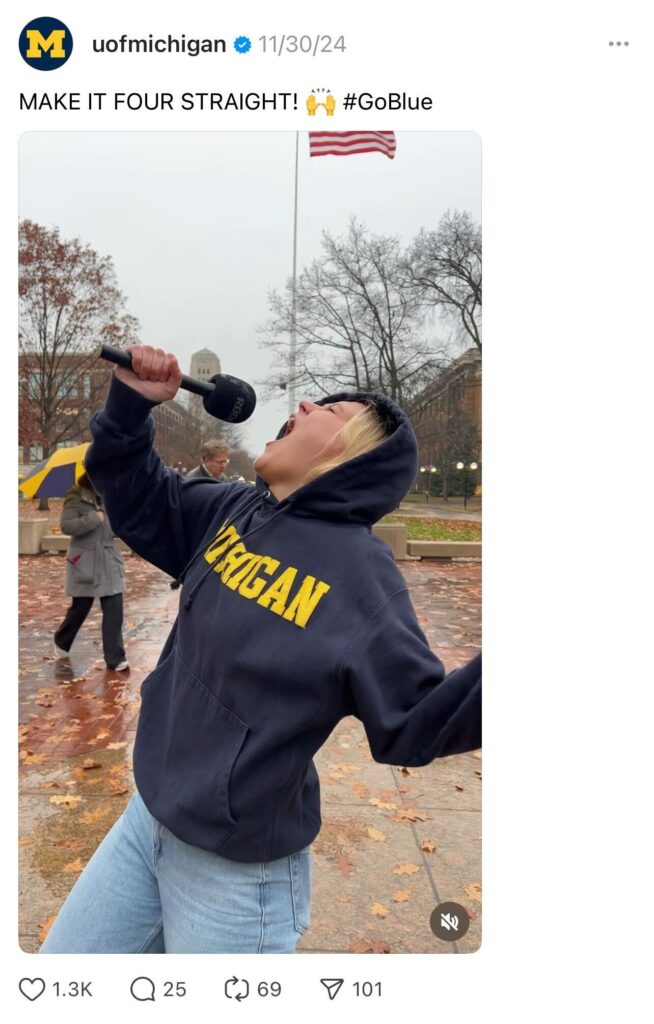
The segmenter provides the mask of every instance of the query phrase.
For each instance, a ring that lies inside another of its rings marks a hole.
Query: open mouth
[[[295,426],[295,414],[292,414],[288,420],[283,434],[274,441],[267,442],[267,444],[276,444],[291,434]]]

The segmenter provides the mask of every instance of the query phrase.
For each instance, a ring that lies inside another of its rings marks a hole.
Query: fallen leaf
[[[81,796],[66,795],[64,796],[53,796],[49,798],[49,802],[59,805],[64,806],[69,809],[77,806],[83,799]]]
[[[102,804],[94,811],[88,811],[81,816],[81,821],[86,824],[91,824],[97,822],[112,812],[111,804]]]
[[[353,765],[348,763],[340,763],[332,766],[335,770],[343,772],[347,774],[350,773],[355,773],[361,771],[361,767],[357,765]]]
[[[373,953],[386,954],[390,953],[390,945],[386,941],[378,939],[360,939],[351,944],[349,948],[352,953]]]
[[[22,763],[26,765],[43,763],[46,759],[46,755],[33,753],[29,751],[20,751],[19,756]]]
[[[84,866],[82,863],[81,858],[78,857],[76,860],[68,864],[64,865],[63,871],[67,872],[76,873],[83,871]]]
[[[404,902],[408,901],[411,895],[412,890],[399,890],[394,893],[393,898],[393,902]]]
[[[434,853],[437,848],[436,844],[430,840],[424,840],[421,844],[421,849],[425,852]]]
[[[413,823],[417,821],[427,821],[429,816],[424,812],[417,811],[412,808],[400,809],[397,814],[392,816],[391,820],[403,823]]]
[[[400,865],[394,869],[393,868],[393,873],[399,875],[411,875],[419,871],[420,867],[417,865],[408,863],[410,864],[406,864]]]
[[[369,793],[368,787],[360,783],[352,783],[351,786],[352,791],[357,795],[363,797],[368,797]]]
[[[92,758],[85,758],[81,766],[84,771],[102,767],[101,763],[93,760]]]
[[[45,940],[51,927],[56,919],[57,915],[55,914],[48,918],[46,922],[37,924],[38,932],[38,939],[41,945]]]
[[[386,842],[387,838],[385,834],[379,830],[373,827],[368,827],[367,832],[368,836],[372,839],[379,842]]]
[[[456,784],[455,787],[457,791],[464,791],[464,786],[460,784]]]
[[[127,794],[130,792],[130,788],[123,783],[113,782],[109,784],[109,789],[112,796],[118,796]]]
[[[466,883],[463,887],[466,896],[471,900],[480,904],[482,903],[482,894],[481,885],[478,883]]]
[[[108,745],[106,749],[111,750],[116,750],[124,748],[127,746],[127,742],[115,742]]]
[[[370,912],[376,916],[382,918],[388,917],[388,911],[381,903],[376,903],[370,908]]]
[[[334,862],[337,869],[343,876],[347,878],[351,877],[354,871],[354,865],[348,856],[344,854],[339,854],[334,858]]]
[[[28,846],[32,844],[33,840],[32,838],[24,838],[19,840],[19,846],[22,847]]]
[[[397,805],[393,803],[388,803],[378,799],[373,798],[368,801],[371,805],[375,806],[381,810],[397,810]]]
[[[382,801],[387,802],[391,802],[395,800],[397,796],[397,792],[394,788],[394,790],[379,790],[377,793],[377,798]]]
[[[407,767],[398,767],[398,771],[410,777],[417,778],[421,778],[421,773],[417,770],[413,768]]]
[[[106,738],[110,736],[110,732],[105,729],[101,729],[96,735],[95,739],[98,741]]]

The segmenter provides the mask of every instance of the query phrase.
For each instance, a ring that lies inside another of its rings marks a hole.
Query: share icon
[[[327,990],[330,1000],[334,1000],[334,999],[340,990],[344,982],[344,979],[320,979],[322,984]]]

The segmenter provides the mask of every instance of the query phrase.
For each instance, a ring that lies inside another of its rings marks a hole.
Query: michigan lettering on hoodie
[[[204,557],[226,586],[248,600],[256,600],[259,605],[301,628],[305,628],[319,602],[330,589],[329,584],[309,574],[302,576],[297,567],[281,565],[278,559],[247,550],[234,526],[222,526],[211,545],[205,550]]]
[[[185,479],[164,465],[154,448],[153,404],[114,376],[105,407],[91,422],[93,442],[86,456],[87,473],[102,496],[114,531],[137,553],[170,575],[181,588],[178,616],[154,670],[144,681],[134,754],[135,783],[151,814],[182,840],[240,862],[266,862],[294,853],[312,843],[321,826],[319,781],[313,758],[343,716],[354,715],[363,722],[373,757],[381,763],[414,766],[480,746],[481,656],[447,676],[417,622],[405,581],[387,545],[373,535],[371,525],[397,507],[417,473],[417,444],[407,416],[388,397],[372,396],[393,428],[378,447],[321,475],[279,502],[260,478],[252,485]],[[324,399],[330,403],[354,398],[341,393]]]

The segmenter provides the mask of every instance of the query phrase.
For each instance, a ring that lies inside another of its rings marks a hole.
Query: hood
[[[412,486],[418,469],[418,445],[408,417],[392,399],[379,394],[359,392],[341,392],[322,398],[315,403],[321,405],[343,401],[372,400],[392,432],[375,448],[330,470],[298,489],[279,505],[288,505],[287,512],[292,515],[371,525],[396,508]],[[267,491],[267,484],[257,475],[256,485],[257,491]],[[285,435],[286,420],[277,435],[277,440]]]

